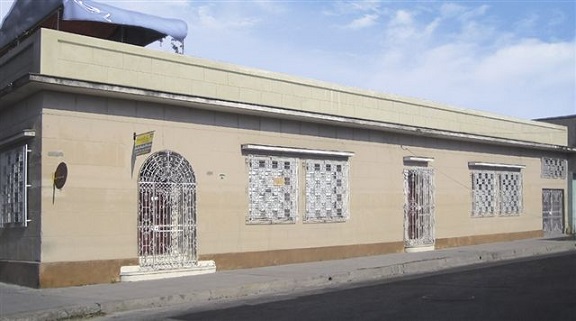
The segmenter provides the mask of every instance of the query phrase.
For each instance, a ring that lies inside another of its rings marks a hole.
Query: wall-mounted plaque
[[[61,189],[65,184],[67,179],[68,172],[67,165],[63,162],[61,162],[57,167],[55,172],[54,175],[54,182],[53,180],[54,185],[57,189]]]

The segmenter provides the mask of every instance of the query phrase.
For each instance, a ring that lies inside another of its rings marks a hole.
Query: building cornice
[[[0,149],[25,140],[30,139],[35,137],[36,133],[34,129],[26,129],[14,134],[7,137],[0,137]]]
[[[467,133],[450,131],[416,126],[362,119],[307,111],[296,110],[209,98],[164,92],[125,86],[92,82],[37,74],[29,74],[0,89],[0,101],[6,100],[19,89],[30,86],[32,91],[49,90],[98,95],[104,94],[111,97],[135,99],[204,109],[216,111],[246,114],[283,119],[287,119],[326,124],[337,126],[359,128],[410,135],[428,137],[493,145],[542,150],[566,153],[576,153],[576,148],[565,146]]]

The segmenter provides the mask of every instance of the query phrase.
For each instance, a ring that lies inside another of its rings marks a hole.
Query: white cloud
[[[394,17],[390,23],[391,26],[409,26],[413,24],[413,17],[412,19],[413,14],[405,10],[399,10],[395,12],[395,16]]]
[[[445,3],[441,4],[439,11],[441,16],[444,18],[450,18],[459,16],[461,14],[466,11],[465,7],[454,3],[448,2],[450,3]]]
[[[378,15],[374,14],[367,14],[359,18],[354,20],[344,28],[346,28],[356,30],[361,29],[375,25],[376,22],[378,18]]]
[[[258,8],[259,9],[267,13],[272,14],[279,14],[286,13],[290,10],[284,5],[286,4],[282,1],[266,0],[258,0],[254,1],[254,3]]]
[[[232,15],[216,13],[217,10],[213,10],[212,6],[201,6],[196,9],[197,18],[196,22],[200,25],[193,25],[193,29],[194,28],[223,29],[232,30],[240,28],[249,28],[254,26],[258,23],[258,19],[254,18],[237,16],[236,14],[232,14]]]
[[[373,65],[364,72],[372,74],[363,85],[375,90],[396,94],[427,99],[466,108],[473,108],[522,117],[532,118],[575,113],[576,63],[576,44],[573,38],[570,42],[544,41],[533,38],[524,38],[521,33],[514,33],[515,29],[500,30],[499,20],[488,14],[488,6],[469,7],[453,4],[444,4],[434,15],[432,11],[396,10],[383,33],[384,39],[381,54],[375,57]],[[511,21],[512,25],[528,24],[541,17],[526,15],[521,20]]]
[[[480,53],[474,44],[447,44],[418,53],[419,58],[411,60],[415,65],[392,65],[385,62],[381,69],[383,72],[374,76],[370,83],[372,87],[398,94],[429,99],[466,108],[474,108],[499,113],[533,118],[574,113],[574,103],[575,73],[576,69],[574,53],[575,43],[545,43],[533,40],[527,40],[520,43],[501,48],[488,54]]]
[[[413,23],[412,16],[410,12],[403,10],[397,10],[393,15],[387,25],[385,31],[385,43],[387,47],[394,46],[402,45],[404,43],[409,43],[414,41],[417,36],[417,30],[418,26]]]
[[[515,86],[553,90],[554,85],[555,87],[574,80],[574,75],[576,71],[574,68],[574,49],[575,43],[546,43],[533,39],[527,39],[520,43],[505,47],[500,49],[480,62],[476,68],[475,78],[480,83],[484,83],[488,84],[496,79],[502,83],[507,83],[508,87]]]
[[[357,1],[351,1],[349,2],[350,6],[359,11],[378,11],[380,8],[382,1],[370,0],[359,0]]]
[[[539,18],[537,14],[533,13],[519,20],[514,23],[514,29],[520,31],[531,30],[538,26]]]
[[[482,5],[480,6],[471,8],[460,13],[458,19],[462,21],[468,21],[473,19],[474,18],[485,16],[490,8],[490,6],[486,5]]]
[[[381,5],[381,1],[367,0],[359,0],[357,1],[334,1],[332,6],[323,10],[322,13],[326,15],[333,16],[353,15],[359,13],[371,12],[378,13],[380,10]]]

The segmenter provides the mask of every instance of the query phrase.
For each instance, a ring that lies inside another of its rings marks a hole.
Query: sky
[[[117,7],[187,21],[188,35],[184,44],[184,54],[197,57],[389,94],[435,102],[461,109],[470,109],[525,119],[531,119],[576,114],[576,0],[519,1],[505,0],[479,1],[374,1],[252,0],[190,1],[168,0],[98,0]],[[0,0],[0,21],[6,16],[14,0]],[[168,50],[168,44],[150,46],[154,50]]]

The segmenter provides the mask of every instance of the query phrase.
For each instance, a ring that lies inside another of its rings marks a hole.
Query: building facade
[[[568,212],[565,230],[566,233],[572,234],[576,234],[576,196],[574,191],[576,190],[576,155],[572,153],[569,155],[568,162],[567,176],[568,184],[568,195],[567,200]],[[540,121],[566,126],[568,131],[568,146],[572,148],[576,147],[576,115],[566,115],[564,116],[552,117],[540,119],[537,120]]]
[[[542,236],[550,205],[562,223],[566,222],[567,160],[573,150],[568,146],[565,126],[506,117],[287,76],[43,28],[0,57],[0,281],[36,287],[51,287],[110,282],[145,275],[210,271],[343,258],[406,251],[416,251]]]

